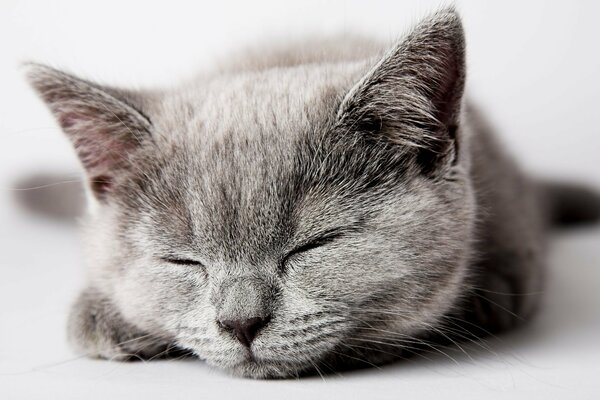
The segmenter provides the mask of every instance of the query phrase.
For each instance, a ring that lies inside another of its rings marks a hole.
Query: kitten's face
[[[310,369],[386,361],[405,337],[426,330],[454,304],[462,280],[471,228],[471,193],[464,160],[460,160],[456,141],[458,106],[449,110],[448,104],[460,100],[462,74],[453,70],[447,85],[440,76],[433,80],[442,97],[429,99],[433,121],[418,120],[427,113],[402,107],[428,103],[415,87],[390,88],[376,68],[353,88],[365,66],[332,65],[293,68],[215,79],[183,92],[166,94],[147,108],[148,115],[136,115],[135,131],[153,139],[145,142],[137,137],[122,144],[111,139],[107,148],[122,152],[140,146],[126,156],[89,161],[79,152],[91,178],[102,184],[92,187],[99,203],[87,225],[91,250],[92,280],[111,296],[125,317],[145,330],[162,332],[210,363],[240,375],[256,377],[291,376]],[[243,321],[252,318],[264,321],[251,342],[240,340],[222,321]],[[67,132],[83,113],[80,108],[60,120]],[[380,99],[403,102],[387,113]],[[403,59],[408,59],[410,49],[400,48]]]
[[[334,125],[341,96],[333,95],[331,83],[316,84],[323,71],[315,71],[304,80],[296,80],[294,71],[272,78],[253,76],[218,87],[223,103],[209,93],[211,107],[199,111],[169,133],[138,164],[141,168],[115,185],[115,201],[110,204],[110,232],[102,237],[120,238],[112,245],[118,247],[108,265],[117,266],[110,274],[118,302],[132,321],[147,318],[177,338],[177,342],[217,366],[250,376],[287,376],[326,361],[332,355],[351,354],[363,347],[373,347],[368,340],[390,342],[388,332],[411,334],[433,323],[447,309],[461,279],[464,242],[469,226],[469,191],[459,173],[451,180],[427,178],[410,161],[410,156],[394,145],[360,138],[360,133]],[[256,317],[269,318],[248,349],[230,331],[223,329],[218,321]],[[243,96],[235,96],[239,84],[247,89]],[[305,86],[301,96],[295,86]]]

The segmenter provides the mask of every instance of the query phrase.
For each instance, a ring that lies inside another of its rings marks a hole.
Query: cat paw
[[[167,357],[182,353],[166,339],[154,334],[143,331],[123,319],[119,312],[109,299],[93,288],[88,288],[82,292],[73,306],[69,317],[68,328],[68,339],[73,348],[79,353],[89,357],[121,361],[134,360],[146,360]]]
[[[527,281],[520,276],[516,277],[497,274],[490,274],[485,279],[482,286],[473,289],[467,305],[467,318],[471,331],[478,331],[479,336],[484,336],[497,333],[515,328],[529,321],[537,308],[539,301],[540,293],[528,287]]]

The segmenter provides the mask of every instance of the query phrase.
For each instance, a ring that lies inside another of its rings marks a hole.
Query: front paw
[[[68,328],[68,339],[70,343],[78,353],[91,357],[122,361],[140,359],[149,359],[167,357],[179,352],[177,348],[171,344],[169,340],[161,335],[145,332],[125,320],[109,298],[92,288],[88,288],[82,292],[73,306],[69,317]]]

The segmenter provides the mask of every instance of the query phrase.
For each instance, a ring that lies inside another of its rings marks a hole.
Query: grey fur
[[[389,362],[410,349],[416,340],[440,340],[451,330],[462,336],[504,330],[530,318],[537,305],[543,278],[544,238],[552,215],[539,184],[524,176],[497,144],[477,113],[462,100],[465,75],[463,30],[455,10],[446,8],[426,19],[387,53],[363,40],[357,53],[316,46],[274,50],[233,62],[221,70],[173,90],[133,93],[100,86],[43,66],[31,65],[28,77],[73,142],[91,181],[85,229],[89,284],[73,307],[68,334],[77,351],[104,358],[155,357],[174,347],[188,349],[215,366],[248,377],[290,377],[316,369],[327,371]],[[252,343],[251,353],[218,323],[219,319],[271,318]],[[600,204],[590,200],[590,209]]]

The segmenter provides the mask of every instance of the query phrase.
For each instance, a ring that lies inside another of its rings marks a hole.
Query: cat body
[[[28,77],[73,143],[88,176],[89,209],[84,223],[88,284],[71,310],[69,340],[79,352],[108,359],[151,358],[186,350],[231,373],[251,377],[288,377],[316,370],[327,371],[379,364],[395,360],[426,340],[455,340],[502,331],[529,319],[538,304],[543,282],[545,237],[554,220],[597,218],[600,201],[585,190],[541,184],[525,175],[497,143],[479,113],[462,98],[465,76],[463,31],[456,11],[447,8],[429,17],[386,53],[380,45],[359,39],[297,45],[286,49],[258,50],[192,82],[170,90],[130,91],[101,86],[44,66],[31,65]]]

